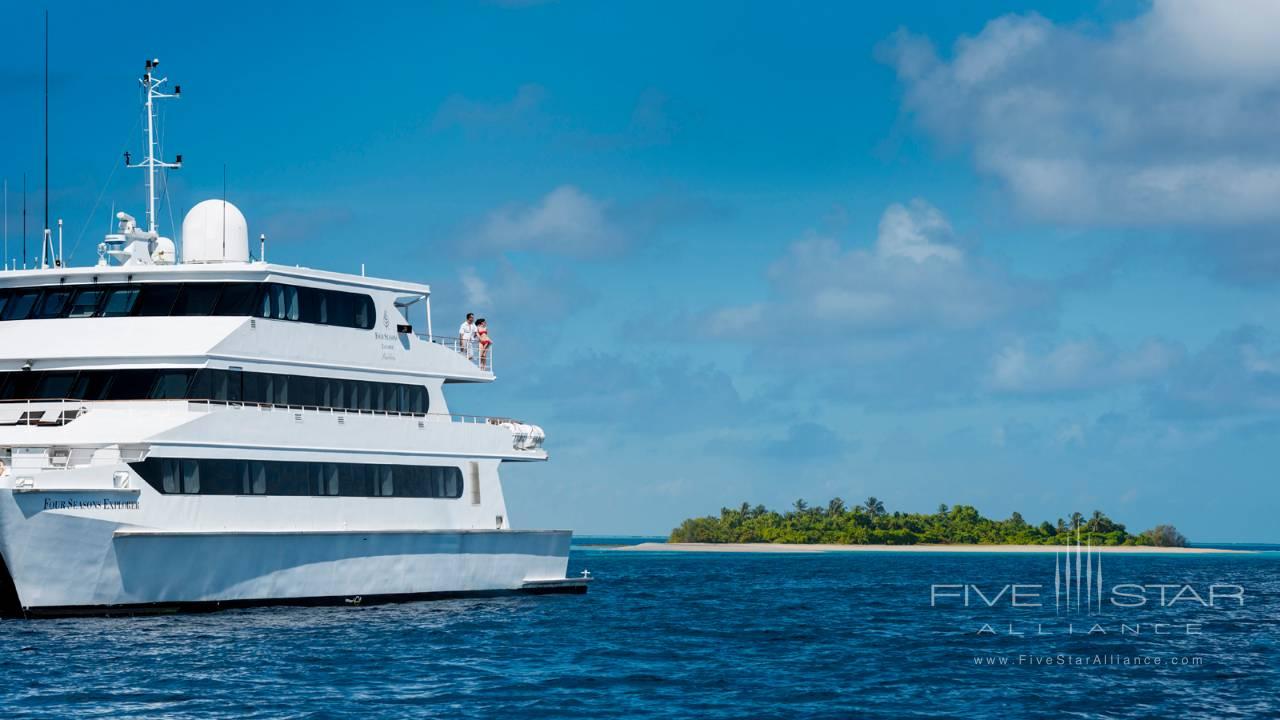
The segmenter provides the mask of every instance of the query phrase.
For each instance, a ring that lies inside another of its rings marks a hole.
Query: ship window
[[[187,399],[207,400],[212,399],[212,387],[213,371],[209,369],[201,369],[197,370],[187,391]]]
[[[310,494],[324,496],[337,495],[339,484],[338,465],[334,463],[313,463],[310,468],[310,473],[312,493]]]
[[[112,373],[108,372],[82,371],[79,375],[72,397],[87,400],[101,400],[109,398],[112,384],[114,378]]]
[[[148,398],[156,374],[156,370],[146,369],[144,370],[124,370],[116,371],[114,380],[111,385],[109,400],[136,400]]]
[[[9,295],[8,291],[0,291],[0,318],[3,318],[4,309],[8,301]]]
[[[186,397],[187,388],[190,382],[192,373],[187,370],[163,370],[158,373],[149,397],[153,399],[181,399]]]
[[[140,290],[136,287],[123,286],[112,289],[109,293],[101,313],[102,317],[112,317],[125,316],[130,315]]]
[[[181,492],[181,481],[179,469],[179,461],[172,459],[160,459],[163,476],[162,477],[162,492],[166,493],[175,494]]]
[[[40,294],[39,290],[27,290],[13,293],[4,309],[3,320],[23,320],[28,318],[32,311]]]
[[[244,476],[243,461],[215,459],[196,461],[197,475],[196,492],[213,495],[231,495],[242,494],[244,490]]]
[[[306,496],[312,494],[308,482],[308,463],[296,462],[268,462],[263,464],[267,473],[266,495]]]
[[[203,368],[198,370],[182,369],[144,369],[53,371],[30,371],[0,373],[0,399],[31,399],[68,398],[91,400],[192,399],[222,402],[317,407],[345,410],[426,414],[429,408],[428,390],[424,386],[268,373]]]
[[[259,311],[258,316],[264,318],[271,318],[272,316],[271,308],[272,304],[272,294],[268,285],[261,294],[261,301],[259,305]]]
[[[271,398],[267,401],[279,405],[285,405],[289,404],[290,395],[289,392],[289,384],[290,376],[286,375],[272,375],[272,393]]]
[[[355,302],[356,306],[355,327],[363,329],[371,329],[373,326],[373,305],[371,299],[366,296],[359,296]]]
[[[99,288],[83,288],[78,291],[71,305],[68,317],[75,318],[84,318],[94,316],[105,291]]]
[[[45,372],[35,390],[35,396],[40,399],[61,399],[69,397],[77,375],[75,372]]]
[[[327,324],[326,306],[325,302],[326,292],[315,288],[305,287],[299,287],[300,321],[317,324]]]
[[[271,284],[272,308],[272,316],[276,319],[284,319],[286,311],[285,287],[278,284]]]
[[[303,496],[398,497],[458,499],[462,494],[463,486],[462,473],[459,467],[326,463],[221,459],[150,458],[131,465],[154,489],[167,494]]]
[[[225,286],[212,314],[219,316],[246,316],[251,314],[258,288],[255,284],[247,283],[233,283]]]
[[[320,405],[317,395],[317,379],[309,376],[290,376],[288,394],[290,404],[311,407]]]
[[[136,315],[149,317],[170,316],[181,287],[175,284],[146,284],[141,287],[137,303]]]
[[[71,294],[71,290],[48,290],[43,295],[37,309],[31,317],[35,319],[46,319],[59,317],[66,306]]]
[[[201,492],[200,461],[187,459],[181,461],[182,491],[185,494],[197,494]]]
[[[284,286],[285,319],[295,321],[299,320],[298,293],[298,289],[294,286]]]
[[[183,285],[178,295],[170,315],[177,316],[206,316],[212,314],[222,290],[222,285],[215,283],[188,283]]]
[[[251,494],[266,494],[267,490],[266,471],[266,463],[259,461],[252,461],[248,463],[247,471],[246,486],[247,492]],[[280,463],[283,464],[295,464],[293,463]]]

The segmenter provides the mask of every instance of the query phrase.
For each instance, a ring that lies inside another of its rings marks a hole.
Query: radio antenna
[[[44,176],[45,187],[44,196],[44,227],[47,234],[49,227],[49,13],[46,8],[45,15],[45,69],[44,76]],[[42,263],[43,261],[43,247],[42,249]]]
[[[45,62],[44,73],[44,227],[42,238],[40,265],[42,269],[47,267],[47,253],[52,254],[52,247],[51,232],[49,224],[49,13],[47,8],[45,12],[44,57]]]
[[[147,120],[147,154],[143,161],[135,165],[130,163],[128,153],[126,153],[126,163],[128,167],[141,167],[147,170],[146,184],[147,188],[148,204],[147,214],[148,232],[157,234],[155,177],[156,169],[176,169],[182,167],[182,155],[178,154],[173,162],[166,162],[158,158],[155,131],[155,100],[179,97],[181,93],[181,85],[175,85],[172,94],[161,93],[159,89],[168,79],[155,77],[155,70],[159,64],[159,59],[147,59],[145,65],[145,74],[139,81],[146,91],[146,100],[145,105]]]

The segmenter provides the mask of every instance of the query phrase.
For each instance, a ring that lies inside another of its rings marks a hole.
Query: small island
[[[744,503],[739,508],[723,508],[719,515],[687,519],[669,535],[670,544],[770,544],[824,546],[1053,546],[1082,544],[1094,547],[1185,548],[1188,540],[1171,525],[1159,525],[1136,535],[1098,510],[1087,517],[1077,512],[1053,522],[1029,523],[1016,511],[1008,519],[996,520],[984,517],[970,505],[942,506],[933,514],[889,512],[875,496],[852,508],[837,496],[823,507],[797,500],[791,509],[783,513]]]

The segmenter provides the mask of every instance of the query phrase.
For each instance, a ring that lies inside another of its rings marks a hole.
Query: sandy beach
[[[808,553],[859,552],[964,553],[1052,553],[1063,548],[1059,546],[1033,545],[859,545],[813,544],[731,543],[722,544],[708,543],[649,543],[612,548],[617,551],[632,552],[705,552],[728,553]],[[1147,546],[1098,546],[1091,549],[1095,552],[1133,554],[1186,555],[1191,554],[1232,554],[1251,553],[1255,551],[1202,548],[1153,547]]]

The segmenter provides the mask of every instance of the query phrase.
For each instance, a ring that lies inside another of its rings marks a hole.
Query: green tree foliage
[[[1135,544],[1140,545],[1162,547],[1186,547],[1188,543],[1187,538],[1173,526],[1162,524],[1139,534],[1135,540]]]
[[[883,502],[871,496],[860,505],[850,507],[838,496],[826,504],[811,506],[802,499],[796,501],[791,510],[781,513],[743,502],[738,508],[723,508],[719,515],[686,520],[670,534],[670,542],[738,543],[805,543],[901,545],[920,544],[1061,544],[1186,546],[1186,538],[1172,526],[1162,525],[1135,536],[1097,509],[1087,517],[1078,511],[1070,514],[1071,521],[1028,523],[1018,512],[1003,521],[983,517],[974,507],[965,505],[940,505],[934,514],[887,512]]]

